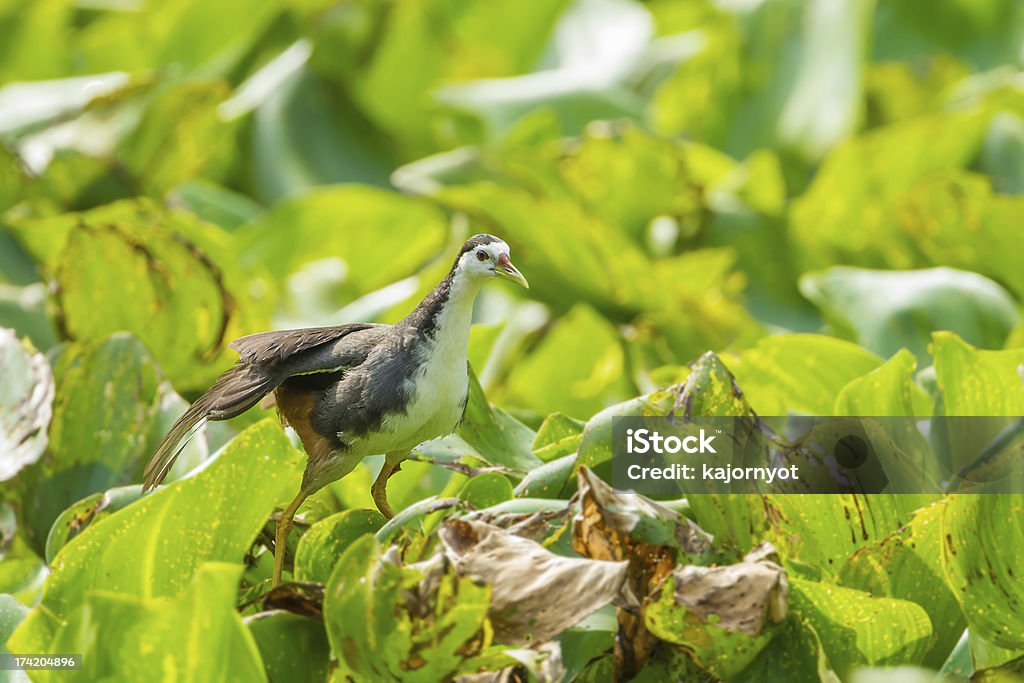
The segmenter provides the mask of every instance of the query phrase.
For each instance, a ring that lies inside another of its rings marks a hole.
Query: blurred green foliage
[[[611,420],[617,415],[666,412],[683,399],[693,415],[993,415],[973,436],[980,450],[1008,416],[1024,414],[1024,4],[1012,0],[297,0],[0,0],[0,329],[0,456],[0,637],[14,652],[86,652],[85,678],[117,680],[402,680],[441,680],[504,667],[557,681],[541,643],[514,649],[494,642],[488,589],[423,565],[439,552],[440,518],[485,518],[507,526],[534,512],[547,522],[537,537],[554,555],[628,562],[636,610],[602,609],[558,636],[565,681],[714,674],[732,680],[846,680],[858,667],[919,666],[960,675],[1013,675],[1024,658],[1018,497],[693,497],[679,508],[714,537],[715,563],[736,563],[763,540],[773,543],[789,579],[789,617],[753,636],[727,631],[669,603],[666,575],[646,564],[651,553],[680,568],[696,556],[606,529],[622,556],[583,555],[569,521],[552,522],[590,472],[609,473]],[[423,446],[392,483],[397,518],[389,523],[366,511],[373,461],[328,487],[304,508],[292,552],[296,579],[326,584],[326,600],[297,593],[257,608],[269,576],[267,519],[293,488],[302,457],[259,412],[207,428],[186,450],[170,479],[204,466],[194,477],[139,500],[133,488],[157,438],[233,358],[228,341],[261,329],[400,319],[447,271],[455,246],[475,231],[506,239],[532,290],[487,289],[479,299],[469,353],[477,378],[460,434]],[[367,661],[379,643],[392,658]],[[302,616],[312,604],[327,626]],[[645,504],[638,517],[663,520]]]

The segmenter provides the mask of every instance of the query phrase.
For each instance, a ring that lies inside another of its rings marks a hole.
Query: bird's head
[[[502,240],[489,234],[480,234],[472,237],[465,242],[456,261],[456,269],[474,279],[481,279],[495,277],[506,279],[516,283],[528,289],[529,285],[526,279],[512,263],[509,255],[510,251],[509,246]]]

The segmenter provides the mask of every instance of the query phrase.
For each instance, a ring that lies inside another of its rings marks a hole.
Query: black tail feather
[[[207,420],[226,420],[239,415],[255,405],[279,383],[265,371],[257,367],[240,362],[220,376],[211,389],[193,403],[175,423],[161,442],[145,469],[143,492],[150,490],[162,481],[187,443]]]

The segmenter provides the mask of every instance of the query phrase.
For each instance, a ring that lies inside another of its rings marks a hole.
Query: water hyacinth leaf
[[[62,511],[83,498],[137,480],[148,451],[161,399],[158,389],[161,377],[152,357],[138,339],[124,333],[116,334],[101,342],[68,344],[57,358],[54,371],[58,386],[50,435],[49,456],[25,473],[23,505],[29,538],[41,555],[52,524]]]
[[[226,347],[226,342],[252,331],[268,328],[264,302],[256,306],[243,273],[237,267],[237,248],[233,236],[184,212],[168,211],[146,200],[127,200],[88,211],[18,222],[14,232],[57,285],[56,303],[63,334],[72,339],[98,339],[119,331],[130,331],[144,342],[178,390],[206,389],[223,367],[237,358]]]
[[[846,680],[854,669],[865,666],[918,665],[930,647],[933,630],[927,614],[922,607],[913,602],[889,598],[873,597],[866,592],[790,577],[790,609],[811,624],[820,638],[832,668],[841,680]]]
[[[946,415],[981,416],[1015,416],[1024,415],[1024,383],[1019,374],[1019,368],[1024,366],[1024,348],[1001,351],[987,351],[975,349],[953,333],[936,331],[932,348],[938,384],[942,391]]]
[[[951,168],[962,168],[974,157],[981,144],[986,126],[985,117],[975,109],[917,117],[875,129],[839,145],[825,159],[809,188],[794,204],[792,210],[792,236],[804,257],[805,266],[824,267],[839,263],[854,264],[867,267],[902,267],[887,259],[907,253],[900,246],[901,238],[889,225],[888,204],[930,173]],[[861,226],[857,231],[848,230],[849,225]]]
[[[473,508],[478,509],[484,509],[511,499],[514,495],[512,486],[507,477],[498,472],[484,472],[471,478],[463,485],[458,494],[460,498]]]
[[[261,612],[243,620],[259,650],[267,680],[271,683],[286,683],[290,681],[320,681],[327,680],[330,652],[329,644],[323,626],[316,621],[284,611]]]
[[[648,416],[665,415],[672,408],[674,396],[671,391],[654,393],[634,398],[604,409],[594,415],[587,421],[579,446],[576,471],[585,466],[595,471],[602,477],[610,478],[612,453],[611,448],[611,435],[614,418],[626,416]]]
[[[65,618],[89,591],[103,590],[144,597],[175,595],[183,589],[201,563],[218,561],[241,562],[276,505],[286,502],[298,488],[301,458],[273,421],[265,420],[244,431],[201,471],[191,477],[162,488],[101,521],[67,544],[55,557],[41,603],[55,615]],[[125,556],[135,557],[136,561],[125,563]]]
[[[932,400],[914,378],[917,363],[912,353],[903,348],[878,368],[853,380],[842,389],[836,398],[834,414],[848,416],[929,416],[932,411]]]
[[[567,483],[574,472],[577,455],[573,453],[543,464],[530,471],[515,488],[515,496],[523,498],[560,498],[565,491]]]
[[[50,565],[61,548],[93,524],[136,501],[142,496],[141,489],[138,484],[110,489],[102,493],[94,493],[78,501],[63,511],[54,522],[46,538],[44,559]]]
[[[535,437],[534,432],[506,412],[489,403],[475,375],[471,370],[469,394],[463,419],[457,430],[458,435],[473,448],[489,463],[502,466],[514,471],[526,473],[543,462],[533,453],[531,446]]]
[[[37,461],[48,444],[47,430],[52,414],[54,387],[53,376],[46,358],[26,344],[20,342],[12,329],[0,328],[0,374],[4,379],[0,389],[0,456],[0,481],[11,479],[23,468]]]
[[[907,600],[919,604],[927,611],[935,633],[935,640],[922,663],[931,670],[940,668],[959,638],[966,624],[955,595],[946,585],[946,577],[942,564],[942,522],[946,502],[940,502],[918,510],[907,524],[876,543],[856,550],[844,564],[837,578],[840,585],[865,591],[873,595]]]
[[[377,510],[358,510],[346,510],[321,520],[316,523],[305,532],[300,540],[296,551],[294,576],[297,581],[316,581],[324,583],[328,580],[337,560],[347,547],[363,535],[374,534],[388,521]]]
[[[772,639],[778,630],[775,626],[785,619],[788,609],[788,581],[785,571],[773,560],[775,549],[767,543],[752,551],[740,563],[714,567],[686,565],[676,568],[665,583],[660,594],[651,597],[643,608],[644,623],[653,634],[664,640],[683,646],[704,669],[719,677],[730,678],[745,668]]]
[[[615,329],[591,308],[581,304],[572,309],[555,324],[532,353],[517,364],[515,372],[511,374],[505,388],[504,403],[544,413],[557,409],[576,417],[584,417],[628,395],[629,387],[623,377],[624,355]]]
[[[196,80],[157,88],[143,106],[139,123],[130,133],[120,140],[116,155],[146,194],[159,198],[179,184],[197,176],[216,177],[230,164],[235,149],[232,126],[219,117],[217,106],[230,94],[227,82],[212,80]]]
[[[299,196],[315,187],[337,183],[359,183],[375,187],[388,187],[388,173],[396,166],[394,146],[336,91],[305,64],[308,54],[308,45],[302,40],[264,68],[266,73],[257,73],[248,83],[266,78],[256,89],[265,92],[253,113],[252,140],[252,159],[256,197],[268,204]]]
[[[842,560],[858,549],[881,541],[904,526],[913,518],[915,511],[937,500],[939,496],[934,494],[876,495],[847,494],[835,495],[787,495],[769,494],[764,498],[765,514],[772,521],[766,535],[780,551],[787,569],[789,558],[798,558],[801,564],[812,566],[825,577],[834,578],[842,568]]]
[[[880,271],[847,267],[834,267],[825,271],[804,275],[800,281],[801,291],[824,312],[840,332],[850,334],[855,341],[881,356],[888,357],[905,347],[921,359],[926,359],[932,329],[951,330],[969,343],[986,348],[1001,348],[1012,328],[1021,320],[1014,300],[1000,285],[978,274],[947,268],[938,268],[909,271]]]
[[[972,632],[1001,648],[1024,650],[1024,591],[1017,577],[1024,576],[1024,559],[1018,551],[1024,539],[1024,502],[1021,495],[953,495],[947,501],[941,518],[943,539],[941,556],[949,586],[958,600]]]
[[[490,589],[445,572],[439,564],[420,568],[399,566],[393,555],[383,555],[375,537],[364,536],[351,545],[340,558],[326,588],[324,603],[324,620],[332,651],[339,663],[340,671],[358,680],[400,681],[412,683],[446,680],[458,674],[501,668],[511,663],[500,649],[492,647],[487,616]]]
[[[589,560],[555,555],[535,542],[481,522],[450,519],[444,522],[439,531],[445,554],[459,575],[490,586],[489,617],[493,625],[495,642],[512,645],[545,642],[619,596],[626,577],[627,563]]]
[[[813,415],[830,415],[837,393],[852,380],[865,374],[881,365],[881,359],[857,345],[834,338],[805,334],[788,334],[762,338],[752,349],[738,353],[723,354],[722,358],[735,377],[737,383],[752,407],[759,415],[771,416],[802,412]]]
[[[283,281],[285,277],[311,262],[329,257],[341,260],[344,265],[344,285],[340,294],[353,297],[373,291],[413,274],[433,257],[445,243],[447,227],[443,214],[425,202],[390,191],[361,185],[339,185],[315,189],[277,204],[266,214],[241,230],[244,246],[244,258],[247,262],[264,264],[277,279]]]
[[[200,565],[195,576],[178,596],[148,597],[100,591],[87,595],[56,630],[44,652],[53,655],[72,652],[89,652],[83,659],[83,676],[90,680],[152,680],[155,662],[162,662],[161,671],[170,663],[175,680],[199,680],[211,675],[222,680],[265,680],[257,647],[234,608],[238,584],[242,569],[240,565],[216,562]],[[46,682],[66,680],[66,675],[52,670],[32,679]],[[12,645],[17,648],[23,637],[19,629],[12,638]],[[123,653],[151,653],[154,658],[127,656]]]
[[[555,412],[546,417],[537,432],[531,448],[545,463],[575,452],[581,439],[586,423],[559,412]]]

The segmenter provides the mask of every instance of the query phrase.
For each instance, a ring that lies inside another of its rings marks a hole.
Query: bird
[[[242,414],[271,395],[283,423],[295,430],[308,456],[299,491],[279,517],[276,525],[272,587],[281,583],[286,543],[298,508],[316,491],[351,472],[365,456],[384,454],[384,462],[370,490],[376,506],[386,518],[394,517],[385,492],[388,480],[418,444],[455,432],[465,413],[469,389],[468,341],[476,296],[485,283],[498,277],[529,289],[527,280],[511,261],[509,244],[493,235],[481,234],[469,238],[462,246],[445,278],[404,318],[395,324],[356,322],[332,326],[255,333],[232,341],[228,346],[239,353],[238,361],[180,416],[161,441],[144,471],[143,494],[160,484],[189,439],[208,421],[226,420]]]

